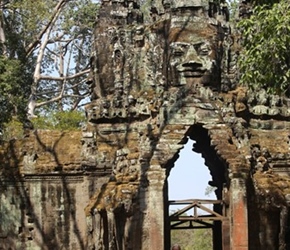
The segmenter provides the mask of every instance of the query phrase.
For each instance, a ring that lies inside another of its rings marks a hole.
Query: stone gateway
[[[214,186],[217,199],[212,212],[222,219],[213,221],[213,248],[226,250],[265,249],[289,249],[290,230],[289,209],[290,204],[289,101],[287,97],[270,95],[264,90],[254,93],[240,86],[237,60],[240,50],[239,35],[229,22],[229,12],[225,1],[193,0],[151,0],[148,14],[142,13],[139,0],[102,0],[97,18],[94,34],[94,43],[90,62],[91,72],[87,82],[91,88],[91,101],[86,107],[87,124],[81,132],[33,131],[24,139],[2,143],[0,150],[0,249],[10,249],[127,250],[170,249],[170,222],[168,212],[168,188],[167,179],[181,150],[188,139],[194,140],[193,151],[201,154],[211,174],[210,185]],[[240,17],[245,18],[246,13],[251,7],[249,1],[240,1]]]

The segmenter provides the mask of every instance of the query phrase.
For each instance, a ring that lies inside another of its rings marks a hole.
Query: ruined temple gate
[[[189,138],[195,141],[193,150],[201,154],[212,176],[211,185],[215,186],[217,199],[223,202],[228,219],[214,227],[214,249],[289,249],[289,234],[290,220],[288,216],[290,202],[289,155],[290,102],[287,97],[268,95],[264,89],[254,93],[239,86],[237,60],[240,48],[238,35],[228,21],[228,9],[223,1],[194,0],[180,1],[154,0],[150,7],[142,12],[138,0],[103,0],[97,18],[91,65],[91,73],[88,80],[92,90],[91,103],[86,107],[87,125],[78,133],[43,131],[32,131],[29,137],[3,144],[0,153],[0,196],[0,249],[92,249],[125,250],[170,249],[170,227],[167,208],[167,179],[180,151]],[[240,14],[245,16],[250,8],[249,1],[240,1]],[[222,205],[218,205],[213,208],[219,213]]]

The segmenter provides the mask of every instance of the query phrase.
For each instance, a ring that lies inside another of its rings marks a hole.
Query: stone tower
[[[223,118],[239,123],[239,119],[232,116],[233,109],[223,106],[222,102],[216,99],[221,91],[234,89],[236,85],[236,51],[230,48],[233,39],[230,30],[226,7],[210,1],[192,0],[190,1],[153,1],[148,20],[143,19],[137,2],[121,1],[103,1],[95,31],[95,40],[90,81],[92,88],[92,102],[86,108],[89,123],[85,132],[84,145],[88,145],[84,151],[90,152],[92,142],[95,146],[94,154],[86,154],[84,159],[92,160],[97,169],[112,169],[107,181],[103,184],[102,189],[97,191],[86,209],[90,234],[89,247],[99,249],[104,247],[110,249],[168,249],[168,227],[166,206],[167,202],[167,178],[180,150],[189,138],[197,140],[194,150],[203,154],[207,159],[207,164],[212,174],[212,182],[217,188],[217,197],[222,200],[223,188],[230,188],[229,167],[224,163],[230,155],[234,163],[233,170],[246,168],[246,158],[236,159],[240,154],[234,145],[229,145],[227,136],[232,135],[231,129]],[[243,200],[245,181],[243,179],[236,184],[241,190],[237,195]],[[217,154],[211,145],[215,141],[223,146]],[[246,223],[246,210],[242,220]],[[226,244],[226,238],[224,244],[221,240],[216,245]],[[229,226],[226,221],[224,226],[227,230]],[[221,227],[216,231],[223,231]]]

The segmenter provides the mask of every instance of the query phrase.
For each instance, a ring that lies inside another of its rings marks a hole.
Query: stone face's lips
[[[176,68],[177,71],[184,77],[201,77],[206,73],[208,69],[206,68],[202,62],[198,61],[189,61],[178,65]]]
[[[185,70],[183,71],[178,71],[183,75],[181,76],[188,77],[199,77],[203,76],[206,70],[197,70],[193,71],[189,70]]]
[[[185,77],[200,77],[204,75],[207,70],[207,69],[202,66],[202,64],[198,63],[184,63],[183,65],[179,65],[177,68],[177,71]]]

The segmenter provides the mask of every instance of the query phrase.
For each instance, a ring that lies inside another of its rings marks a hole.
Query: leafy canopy
[[[243,48],[239,62],[241,73],[241,83],[245,84],[253,89],[265,88],[268,92],[275,93],[282,93],[287,91],[289,87],[290,73],[290,38],[289,34],[290,30],[290,6],[288,0],[281,0],[280,2],[272,5],[258,5],[253,9],[253,14],[249,19],[245,19],[239,22],[238,26],[242,32],[243,38]]]
[[[48,112],[45,116],[39,117],[33,119],[33,125],[35,129],[53,130],[66,131],[79,131],[81,127],[85,121],[85,117],[84,112],[80,111],[64,111],[62,112]],[[8,141],[12,139],[18,139],[23,138],[24,134],[24,130],[23,125],[15,116],[9,121],[5,121],[0,136],[0,141]]]
[[[16,59],[11,59],[1,56],[0,57],[0,108],[1,106],[0,113],[0,125],[5,122],[7,122],[15,115],[20,113],[24,113],[26,106],[25,97],[24,93],[28,91],[29,86],[27,86],[27,65],[23,64],[20,60]]]
[[[80,129],[82,125],[85,121],[85,115],[83,111],[65,111],[59,112],[51,112],[46,115],[41,117],[35,118],[33,120],[34,127],[37,129],[42,129],[61,130],[80,130]]]

